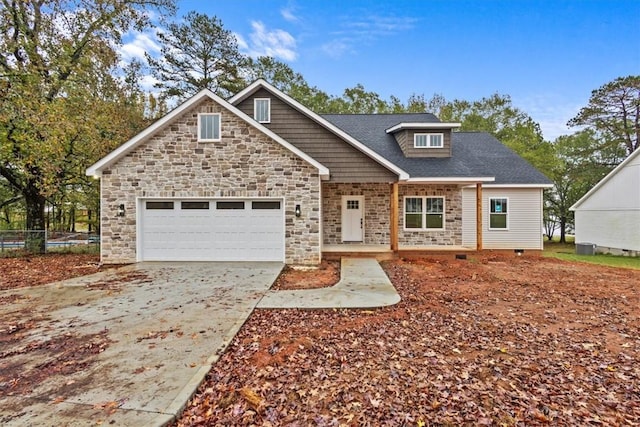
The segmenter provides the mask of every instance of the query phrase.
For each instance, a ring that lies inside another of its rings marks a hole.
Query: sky
[[[387,100],[392,94],[405,102],[412,94],[443,95],[447,100],[460,99],[472,101],[497,93],[510,96],[514,105],[527,113],[540,124],[545,138],[549,140],[576,130],[565,125],[588,102],[591,91],[619,77],[640,74],[640,0],[580,0],[566,1],[494,0],[397,0],[393,1],[365,0],[178,0],[178,18],[192,10],[219,17],[225,28],[236,35],[242,52],[252,56],[269,55],[281,60],[303,75],[308,83],[332,95],[341,95],[344,89],[360,84]],[[153,32],[143,34],[129,33],[124,56],[137,56],[143,51],[159,51]]]

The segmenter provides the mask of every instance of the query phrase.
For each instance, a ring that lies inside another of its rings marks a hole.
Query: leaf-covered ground
[[[60,254],[50,253],[50,254],[8,258],[0,258],[0,290],[39,285],[95,273],[109,266],[99,266],[99,255],[85,254]]]
[[[433,257],[417,261],[398,260],[384,263],[384,267],[403,299],[396,306],[374,310],[258,310],[253,313],[186,408],[177,426],[206,425],[376,426],[479,425],[513,426],[546,425],[640,425],[640,271],[616,269],[535,257],[497,256],[466,260]]]

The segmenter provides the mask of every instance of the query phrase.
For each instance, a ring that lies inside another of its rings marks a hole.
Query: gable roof
[[[408,114],[339,114],[323,115],[324,118],[365,144],[372,150],[388,159],[409,173],[411,180],[442,180],[451,179],[489,182],[493,185],[509,185],[543,187],[550,187],[552,182],[525,160],[488,133],[484,132],[452,132],[452,156],[443,158],[406,157],[392,134],[385,131],[401,123],[408,127],[412,123],[422,123],[433,122],[434,115],[427,113],[412,113]]]
[[[578,209],[580,205],[584,203],[588,199],[602,187],[628,164],[632,162],[636,157],[640,156],[640,149],[638,149],[633,152],[623,161],[617,166],[608,174],[603,178],[574,204],[569,208],[572,212]]]
[[[336,126],[321,115],[315,113],[289,96],[279,90],[262,79],[258,79],[246,88],[228,100],[232,104],[236,104],[242,101],[260,89],[265,89],[301,113],[333,133],[358,150],[365,154],[384,167],[398,175],[399,180],[405,180],[409,178],[409,174],[390,159],[373,150],[363,141],[340,128]],[[434,116],[436,122],[440,121]]]
[[[91,166],[86,171],[86,175],[93,176],[100,176],[104,170],[111,166],[127,154],[145,142],[151,137],[171,123],[183,113],[203,99],[210,99],[228,110],[251,126],[266,135],[291,152],[314,167],[318,169],[320,176],[325,179],[329,177],[329,169],[305,153],[247,115],[225,100],[221,98],[208,89],[204,89],[190,98],[186,101],[178,106],[166,115],[123,144]]]

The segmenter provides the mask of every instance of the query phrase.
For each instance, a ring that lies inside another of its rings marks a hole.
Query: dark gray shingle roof
[[[411,123],[440,122],[434,115],[427,113],[419,114],[329,114],[322,117],[404,170],[413,178],[448,177],[495,177],[495,184],[551,184],[549,180],[529,163],[488,133],[484,132],[452,132],[452,156],[448,158],[406,158],[392,134],[387,134],[385,130],[400,123]]]

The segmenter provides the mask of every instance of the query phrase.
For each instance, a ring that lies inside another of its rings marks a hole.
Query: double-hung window
[[[218,113],[203,113],[198,115],[198,141],[220,141],[221,139],[220,135],[221,115]]]
[[[444,197],[438,196],[412,197],[405,197],[405,229],[410,230],[437,230],[444,229]]]
[[[508,229],[508,198],[490,198],[490,206],[489,225],[489,229]]]
[[[414,148],[443,148],[444,144],[443,137],[443,133],[415,133],[414,136]]]
[[[270,98],[255,98],[254,101],[254,119],[260,123],[270,123]]]

